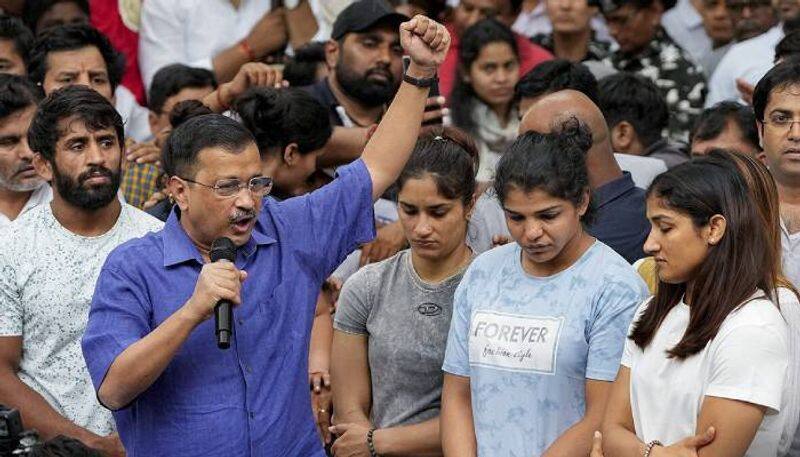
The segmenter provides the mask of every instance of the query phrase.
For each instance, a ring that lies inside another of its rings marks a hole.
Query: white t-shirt
[[[790,234],[782,220],[781,222],[781,238],[783,271],[785,275],[792,283],[796,287],[800,287],[800,232]]]
[[[242,0],[237,9],[229,0],[147,0],[142,3],[140,32],[139,37],[139,64],[144,83],[148,91],[154,75],[160,68],[173,63],[179,63],[211,70],[213,58],[216,54],[228,48],[247,36],[253,27],[271,8],[271,0]]]
[[[22,336],[23,353],[18,374],[21,380],[38,393],[60,414],[76,424],[98,434],[107,435],[115,430],[112,413],[98,403],[83,356],[80,343],[87,322],[92,296],[101,267],[110,251],[126,241],[160,229],[164,223],[125,203],[116,224],[105,234],[95,237],[83,237],[66,230],[53,216],[50,204],[41,204],[19,217],[8,227],[0,231],[3,247],[0,251],[0,336]]]
[[[705,108],[710,107],[717,103],[728,100],[742,102],[739,91],[736,87],[736,79],[741,78],[754,85],[774,66],[774,50],[776,46],[784,36],[783,25],[779,24],[764,33],[744,41],[734,44],[720,61],[708,82],[708,92],[705,102]]]
[[[667,171],[667,166],[663,160],[656,158],[620,153],[615,153],[614,157],[622,170],[630,172],[633,180],[636,186],[643,189],[647,189],[656,176]]]
[[[798,426],[800,422],[800,302],[795,294],[791,290],[784,288],[778,288],[778,297],[781,313],[787,323],[788,331],[789,364],[784,389],[784,399],[781,410],[786,419],[779,447],[778,457],[795,457],[800,456],[800,432]]]
[[[667,357],[665,352],[675,346],[684,335],[689,322],[690,307],[681,302],[668,313],[651,342],[644,351],[627,338],[621,364],[630,368],[630,402],[637,436],[644,442],[655,440],[670,444],[695,434],[701,407],[706,396],[738,400],[767,407],[767,413],[744,457],[776,457],[786,415],[780,413],[783,400],[783,391],[789,358],[787,326],[778,308],[760,293],[725,319],[716,337],[700,352],[683,360]],[[649,302],[645,302],[636,313],[641,314]]]
[[[18,218],[33,208],[43,203],[51,202],[52,198],[52,189],[48,184],[44,183],[39,188],[35,189],[17,217]],[[4,228],[10,225],[13,221],[9,219],[6,215],[0,213],[0,229]]]

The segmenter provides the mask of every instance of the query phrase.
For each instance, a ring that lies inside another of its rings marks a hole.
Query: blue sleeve
[[[132,344],[146,336],[151,330],[149,317],[151,306],[142,286],[138,285],[121,270],[107,265],[101,271],[94,293],[86,329],[82,341],[82,349],[95,390],[99,389],[111,365],[120,354]]]
[[[471,323],[471,307],[468,298],[468,284],[470,280],[470,269],[467,270],[454,295],[453,312],[447,342],[443,366],[443,371],[456,375],[470,377],[469,348],[469,335]]]
[[[313,263],[321,279],[327,278],[346,257],[361,244],[371,241],[375,236],[372,191],[372,179],[363,161],[359,159],[348,165],[338,169],[336,178],[329,184],[305,196],[286,200],[275,206],[291,232],[290,236],[296,241],[294,249],[302,254],[308,261]]]
[[[588,329],[588,342],[589,346],[586,373],[586,378],[603,381],[615,381],[620,364],[628,330],[635,312],[647,295],[646,286],[631,267],[629,272],[616,269],[605,275],[606,286],[594,304],[593,320]]]

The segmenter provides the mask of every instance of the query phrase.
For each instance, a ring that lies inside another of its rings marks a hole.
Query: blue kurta
[[[237,250],[236,267],[249,273],[242,287],[242,305],[234,309],[234,334],[230,350],[217,349],[213,317],[198,326],[185,341],[161,376],[128,406],[113,413],[128,456],[325,456],[311,411],[307,369],[309,340],[317,296],[323,281],[356,245],[374,238],[371,177],[361,160],[340,169],[337,179],[314,193],[280,202],[267,198],[250,240]],[[100,386],[111,364],[125,349],[148,334],[186,303],[192,294],[202,267],[202,257],[180,224],[177,214],[172,212],[163,230],[123,244],[109,255],[97,283],[82,349],[96,390]]]

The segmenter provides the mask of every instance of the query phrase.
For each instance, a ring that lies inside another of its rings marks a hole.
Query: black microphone
[[[215,319],[215,331],[218,348],[227,350],[230,346],[230,341],[232,333],[233,318],[231,301],[226,300],[219,300],[214,309]],[[215,262],[222,260],[227,260],[234,263],[236,255],[236,247],[232,240],[226,237],[222,237],[215,240],[212,245],[210,252],[210,261]]]

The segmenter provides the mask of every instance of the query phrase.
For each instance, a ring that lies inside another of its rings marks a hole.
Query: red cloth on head
[[[447,25],[447,28],[451,35],[451,45],[447,55],[439,70],[438,76],[440,93],[447,98],[450,96],[456,79],[459,61],[460,37],[456,35],[453,23]],[[548,51],[541,47],[532,43],[529,39],[522,35],[514,33],[520,57],[520,77],[542,62],[553,59],[553,55]]]
[[[119,9],[120,0],[90,0],[91,20],[92,25],[107,36],[115,48],[126,56],[126,68],[121,83],[133,93],[139,103],[146,106],[146,99],[145,90],[139,69],[138,60],[138,45],[139,41],[138,24],[132,24],[137,30],[130,29],[124,22]],[[138,14],[131,16],[131,20],[138,20]]]

